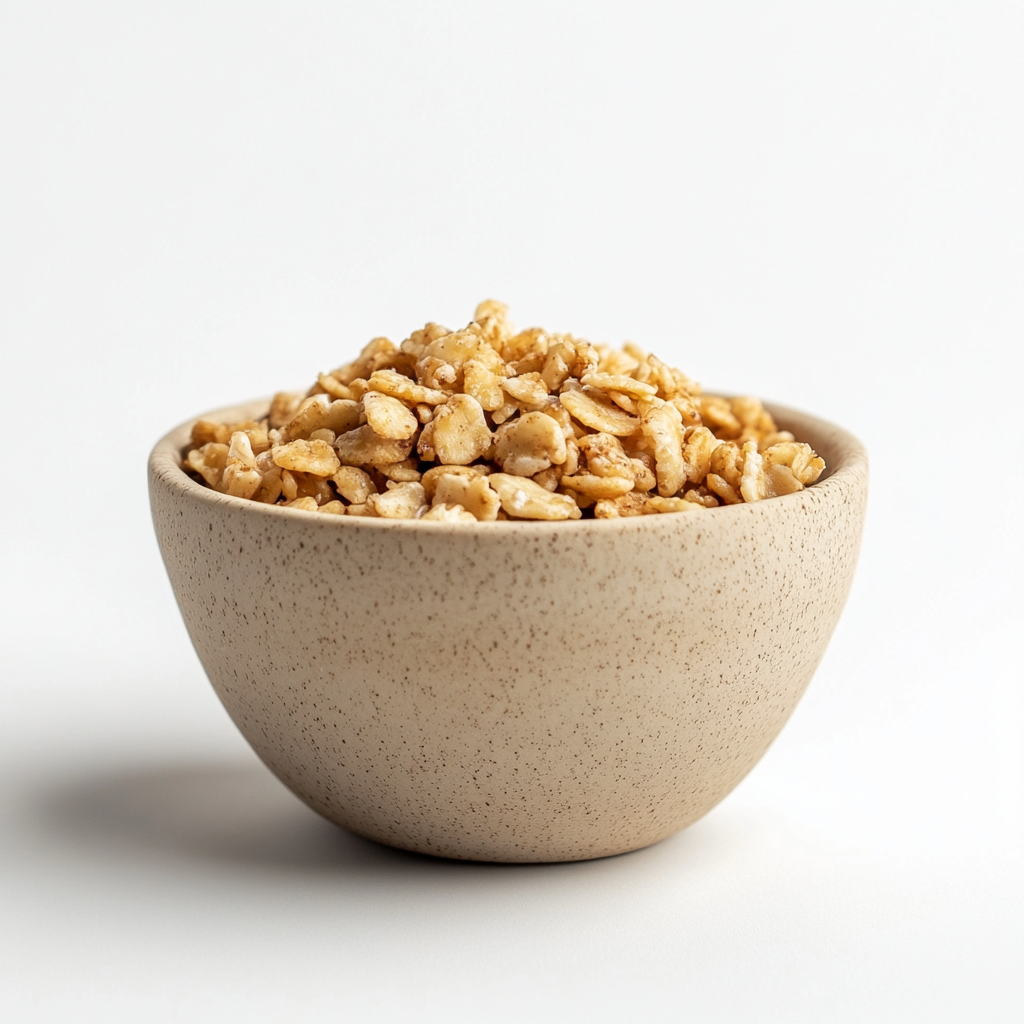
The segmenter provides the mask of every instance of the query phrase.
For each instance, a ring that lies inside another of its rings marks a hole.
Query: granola
[[[629,342],[620,350],[537,328],[516,332],[504,304],[490,299],[477,307],[474,320],[458,332],[430,322],[399,344],[375,337],[352,362],[320,374],[306,394],[275,394],[264,419],[225,424],[198,420],[184,454],[184,468],[212,489],[240,498],[322,514],[450,522],[608,518],[701,511],[723,505],[747,503],[799,491],[818,480],[826,464],[809,446],[778,427],[758,398],[707,395],[687,376]]]

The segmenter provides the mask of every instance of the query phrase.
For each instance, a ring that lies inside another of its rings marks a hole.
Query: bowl
[[[210,681],[234,722],[269,769],[309,807],[355,833],[395,847],[444,857],[503,862],[573,861],[608,856],[648,846],[690,825],[723,799],[756,764],[790,717],[824,653],[848,594],[857,561],[867,496],[867,457],[861,443],[837,426],[793,410],[769,405],[775,420],[824,456],[828,469],[820,482],[801,492],[751,504],[613,520],[454,523],[338,517],[255,503],[208,490],[181,470],[193,420],[168,433],[152,450],[149,467],[152,514],[161,551],[185,624]],[[265,414],[266,399],[204,416],[224,423]]]

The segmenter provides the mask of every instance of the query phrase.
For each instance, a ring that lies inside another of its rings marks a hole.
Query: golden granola
[[[321,514],[457,522],[528,519],[556,521],[690,512],[793,493],[817,481],[826,464],[810,447],[778,428],[758,398],[704,395],[692,379],[628,342],[621,351],[537,328],[516,332],[504,304],[491,299],[478,305],[473,322],[455,332],[431,322],[399,344],[375,337],[354,361],[322,374],[306,394],[275,394],[265,419],[226,424],[197,421],[183,459],[186,470],[220,493]]]

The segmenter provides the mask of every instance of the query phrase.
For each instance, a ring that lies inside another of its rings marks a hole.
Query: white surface
[[[1024,308],[1024,11],[1020,4],[754,5],[48,5],[0,6],[0,326],[6,430],[2,584],[0,1016],[13,1021],[399,1020],[1018,1021],[1022,1011],[1022,804],[1020,383]],[[307,381],[379,332],[399,337],[429,317],[456,325],[488,294],[511,301],[516,318],[607,340],[637,339],[705,381],[811,409],[859,432],[873,453],[873,499],[860,572],[844,619],[810,692],[775,747],[738,791],[688,832],[639,854],[589,864],[517,868],[439,863],[376,847],[331,828],[294,801],[255,762],[207,687],[175,609],[148,522],[143,460],[157,435],[198,410]]]

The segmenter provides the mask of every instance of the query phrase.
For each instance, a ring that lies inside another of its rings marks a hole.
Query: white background
[[[734,1021],[1018,1021],[1024,1008],[1022,987],[1021,400],[1024,329],[1024,5],[1019,3],[757,4],[16,4],[0,4],[0,324],[4,428],[0,786],[0,1012],[7,1020]],[[399,339],[429,318],[458,327],[488,295],[511,302],[514,318],[603,340],[635,339],[712,386],[753,392],[833,418],[861,435],[873,455],[872,501],[859,574],[844,618],[808,695],[778,742],[736,793],[689,831],[643,852],[600,862],[521,868],[437,862],[377,847],[324,824],[279,787],[248,751],[207,686],[174,605],[148,521],[144,457],[159,434],[201,410],[307,382],[378,333]]]

